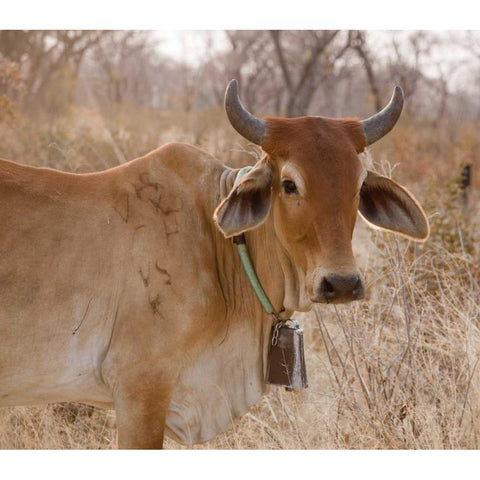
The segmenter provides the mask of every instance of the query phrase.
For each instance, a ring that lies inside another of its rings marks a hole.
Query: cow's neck
[[[269,218],[260,227],[245,233],[248,250],[255,269],[264,289],[277,312],[286,309],[285,314],[289,314],[294,310],[301,310],[300,290],[302,291],[303,276],[293,264],[278,240],[273,227],[273,220]],[[218,232],[218,241],[224,244],[224,248],[228,250],[230,258],[226,267],[226,280],[235,278],[249,289],[253,296],[253,291],[241,266],[236,249],[231,240],[225,238]],[[226,197],[233,187],[239,169],[227,169],[223,172],[220,182],[220,200]],[[260,303],[255,297],[254,302],[255,306],[261,309]],[[237,299],[233,298],[230,304],[236,304]]]
[[[208,440],[231,427],[233,418],[244,414],[249,407],[257,403],[265,392],[266,386],[264,381],[273,317],[265,313],[253,290],[242,267],[239,255],[231,239],[225,239],[212,221],[212,233],[216,251],[216,269],[225,304],[224,315],[215,320],[222,322],[218,337],[211,340],[199,357],[183,370],[173,394],[167,417],[167,432],[181,443],[190,444]],[[296,288],[293,269],[275,236],[271,220],[245,235],[252,262],[268,296],[277,311],[285,304],[294,301]],[[212,199],[212,211],[226,197],[233,186],[238,170],[225,169],[221,175],[220,188]]]

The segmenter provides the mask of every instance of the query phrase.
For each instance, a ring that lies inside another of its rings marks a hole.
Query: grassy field
[[[480,357],[480,312],[477,305],[480,295],[479,226],[476,170],[480,144],[477,125],[472,123],[434,126],[406,119],[370,152],[376,168],[391,175],[412,190],[423,205],[431,221],[432,237],[425,245],[416,245],[388,234],[370,231],[359,220],[354,239],[354,247],[367,287],[367,300],[344,306],[317,306],[312,313],[297,316],[305,330],[309,389],[296,393],[274,388],[226,433],[207,443],[193,448],[226,449],[477,449],[480,441],[480,375],[478,361]],[[126,109],[95,111],[72,109],[60,118],[29,119],[19,114],[0,124],[0,157],[77,172],[104,169],[143,154],[168,141],[184,141],[198,145],[228,163],[238,165],[254,161],[258,151],[243,143],[227,124],[221,111],[180,113],[130,112]],[[0,449],[59,449],[114,448],[117,443],[114,412],[76,404],[58,404],[41,407],[23,407],[0,409]],[[462,163],[474,163],[474,187],[465,206],[455,184]],[[165,448],[183,448],[170,439]]]

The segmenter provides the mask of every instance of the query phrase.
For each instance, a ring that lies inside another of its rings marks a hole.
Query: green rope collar
[[[243,233],[232,238],[237,247],[238,251],[243,268],[256,295],[259,301],[266,313],[271,314],[278,319],[279,317],[263,288],[259,280],[249,255],[244,234]],[[234,184],[234,186],[238,183],[240,179],[253,168],[249,166],[241,169],[237,174]]]

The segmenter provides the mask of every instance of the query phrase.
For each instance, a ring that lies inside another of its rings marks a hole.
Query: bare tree
[[[156,88],[159,82],[163,59],[159,53],[157,43],[149,31],[116,31],[95,46],[91,51],[89,66],[89,74],[84,77],[94,76],[96,83],[94,90],[99,100],[113,104],[119,104],[127,102],[140,106],[150,105],[158,101]]]
[[[365,71],[376,111],[379,111],[382,107],[382,103],[377,78],[374,72],[373,61],[368,42],[367,41],[367,33],[363,31],[356,31],[351,33],[351,45],[354,50],[362,61],[363,66]]]
[[[276,30],[269,33],[273,42],[277,60],[279,65],[286,89],[287,97],[285,111],[286,116],[294,116],[305,114],[312,100],[314,94],[321,82],[323,77],[328,76],[332,72],[336,62],[343,55],[350,45],[351,36],[348,32],[343,42],[334,42],[340,36],[341,32],[337,30],[331,31],[315,31],[285,32]],[[282,42],[285,37],[289,38]]]
[[[254,31],[243,30],[239,31],[225,31],[226,50],[215,56],[210,57],[203,65],[203,69],[210,79],[213,96],[218,105],[222,104],[226,84],[230,79],[235,78],[239,81],[242,91],[242,97],[252,111],[259,110],[263,113],[270,102],[280,94],[281,86],[275,75],[276,62],[272,55],[272,47],[268,32],[264,31]]]

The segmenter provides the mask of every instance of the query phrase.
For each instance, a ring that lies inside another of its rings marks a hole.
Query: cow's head
[[[356,267],[352,251],[351,241],[357,213],[371,225],[422,242],[429,237],[429,224],[424,212],[410,192],[392,180],[364,168],[358,157],[359,153],[390,131],[397,121],[403,107],[403,92],[398,86],[388,106],[377,114],[365,120],[312,117],[259,119],[250,114],[239,101],[236,81],[232,79],[226,91],[225,106],[231,125],[245,138],[262,147],[266,154],[240,181],[216,210],[215,219],[222,232],[228,237],[256,228],[271,215],[276,235],[303,280],[302,304],[309,302],[341,303],[362,298],[364,294],[363,282]]]

